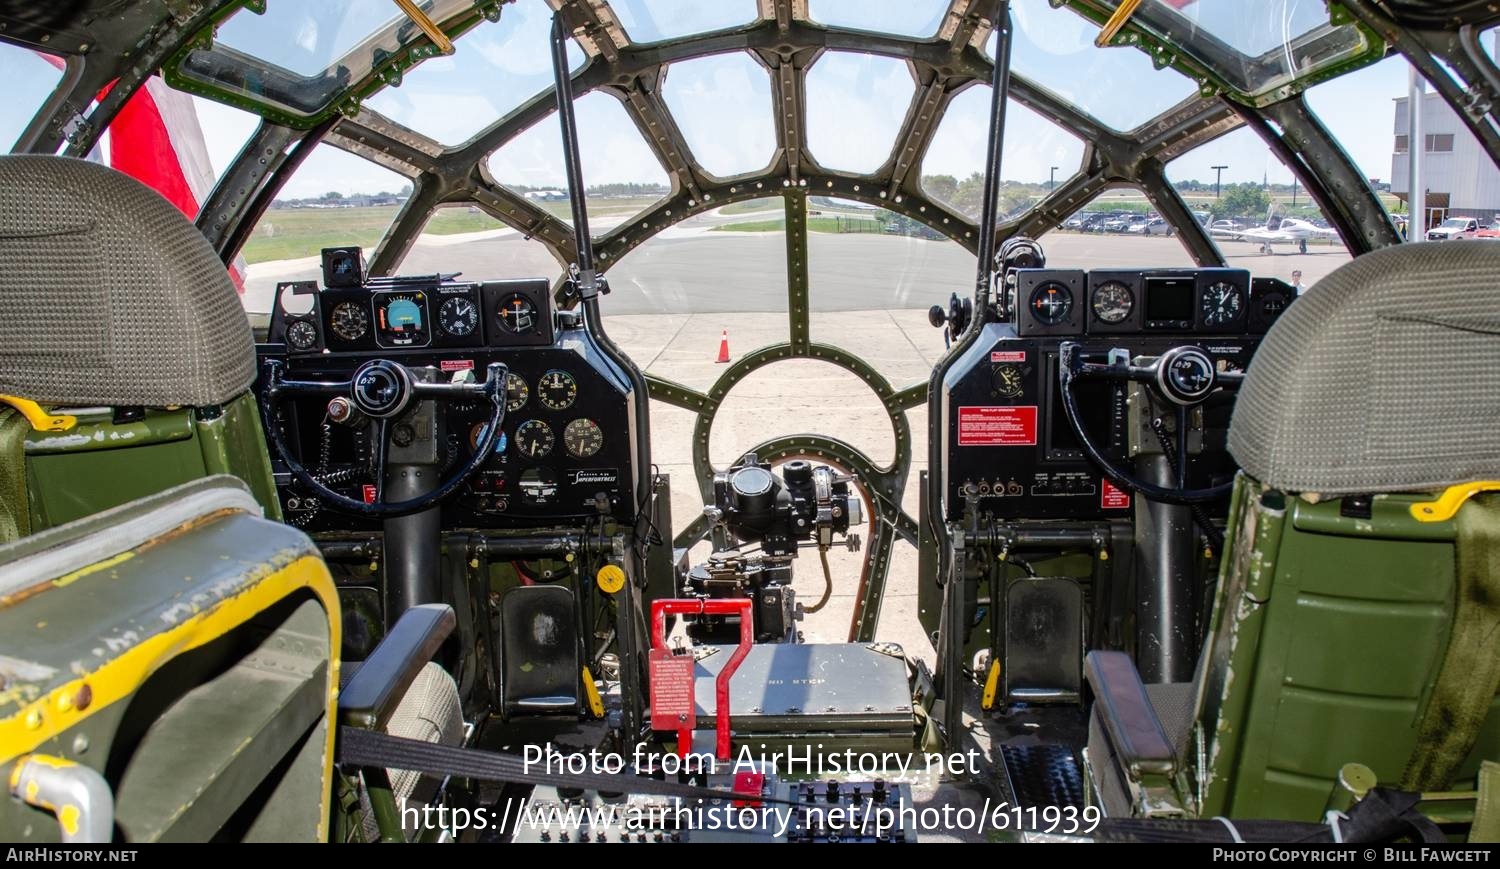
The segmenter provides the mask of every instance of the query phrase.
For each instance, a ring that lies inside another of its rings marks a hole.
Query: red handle
[[[732,676],[747,655],[753,642],[752,600],[744,598],[727,599],[677,599],[657,600],[652,603],[652,642],[655,649],[666,648],[666,615],[740,615],[740,642],[716,678],[716,757],[723,761],[731,758],[731,739],[729,683]],[[689,721],[679,728],[678,754],[685,757],[691,750],[693,722]]]

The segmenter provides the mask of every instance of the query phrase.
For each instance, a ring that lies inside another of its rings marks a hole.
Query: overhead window
[[[398,85],[385,88],[366,101],[367,107],[445,145],[460,145],[553,84],[549,37],[552,13],[543,0],[520,0],[504,7],[499,21],[481,23],[457,41],[454,55],[429,58],[405,75]],[[570,69],[578,70],[588,58],[575,42],[567,41]]]
[[[1197,83],[1172,69],[1157,69],[1149,55],[1130,45],[1099,49],[1093,44],[1099,28],[1068,8],[1054,8],[1047,0],[1021,0],[1013,4],[1014,30],[1012,70],[1038,84],[1069,104],[1117,130],[1131,130],[1197,93]],[[986,49],[993,58],[995,37],[991,36]]]
[[[746,52],[733,52],[674,63],[669,66],[662,87],[662,96],[683,136],[693,157],[707,173],[722,178],[736,176],[767,168],[776,150],[769,73]]]
[[[754,0],[715,0],[711,3],[700,0],[611,0],[610,7],[615,13],[631,42],[650,43],[733,27],[749,23],[757,18],[758,10]]]
[[[807,0],[808,16],[815,22],[831,26],[920,38],[932,37],[937,34],[949,5],[948,0],[910,0],[874,3],[863,0]]]
[[[890,158],[892,147],[915,90],[915,83],[906,62],[892,58],[830,50],[820,56],[806,76],[808,145],[814,157],[823,168],[860,173],[873,173]]]

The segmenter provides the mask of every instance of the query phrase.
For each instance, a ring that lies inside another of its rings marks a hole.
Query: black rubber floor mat
[[[1085,808],[1084,791],[1081,767],[1075,753],[1063,744],[1006,744],[1001,747],[1002,758],[1011,792],[1020,806],[1042,808],[1049,806]]]

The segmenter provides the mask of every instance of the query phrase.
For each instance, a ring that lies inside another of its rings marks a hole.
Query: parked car
[[[1132,220],[1133,215],[1118,215],[1110,217],[1099,224],[1099,231],[1114,233],[1122,233],[1126,231]]]
[[[1127,232],[1131,234],[1169,236],[1173,234],[1173,226],[1163,218],[1157,217],[1136,220],[1128,226]]]
[[[1427,232],[1427,240],[1432,241],[1451,240],[1476,237],[1480,229],[1477,219],[1471,218],[1450,218]]]
[[[1477,232],[1474,237],[1488,239],[1500,239],[1500,215],[1496,215],[1495,219],[1489,226],[1480,228]]]
[[[1089,218],[1083,225],[1082,229],[1086,232],[1104,232],[1104,225],[1109,221],[1115,219],[1117,215],[1113,213],[1096,213]]]
[[[1095,212],[1078,212],[1064,222],[1062,228],[1071,230],[1084,231],[1091,222],[1100,215]]]
[[[1245,227],[1238,221],[1227,219],[1221,219],[1212,222],[1209,226],[1210,235],[1227,235],[1237,233]]]

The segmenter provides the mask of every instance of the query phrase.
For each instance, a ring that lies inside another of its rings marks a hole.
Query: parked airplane
[[[1308,221],[1296,218],[1271,215],[1263,226],[1237,231],[1225,231],[1224,234],[1236,240],[1260,242],[1262,253],[1269,255],[1273,253],[1272,245],[1277,244],[1297,244],[1299,253],[1307,254],[1307,243],[1309,238],[1337,238],[1337,232],[1330,228],[1320,227]]]

